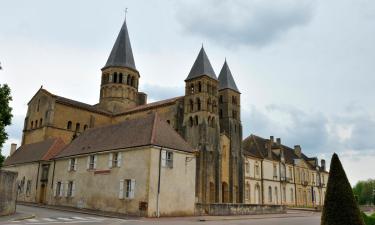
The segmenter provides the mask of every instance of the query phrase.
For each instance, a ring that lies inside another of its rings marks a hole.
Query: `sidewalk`
[[[16,212],[15,214],[7,216],[4,216],[0,217],[0,222],[11,221],[17,221],[21,220],[30,219],[34,218],[36,216],[33,214],[26,213],[20,212]]]

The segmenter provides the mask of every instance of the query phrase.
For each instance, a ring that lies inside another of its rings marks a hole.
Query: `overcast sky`
[[[13,125],[8,127],[9,139],[4,146],[3,153],[8,156],[10,143],[20,143],[23,122],[27,109],[27,103],[41,86],[53,93],[91,104],[98,103],[101,70],[107,59],[124,19],[124,8],[128,8],[127,21],[136,65],[141,74],[140,90],[148,93],[149,102],[184,95],[184,81],[203,43],[207,54],[217,74],[226,58],[242,95],[242,119],[245,137],[252,133],[265,137],[273,136],[280,137],[283,143],[292,146],[299,143],[306,154],[330,160],[333,151],[339,154],[352,184],[362,179],[375,178],[375,87],[375,0],[233,0],[139,1],[83,1],[27,1],[13,0],[0,3],[0,60],[3,68],[0,72],[0,83],[8,83],[12,89]]]

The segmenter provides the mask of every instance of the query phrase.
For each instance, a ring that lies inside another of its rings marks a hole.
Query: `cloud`
[[[183,96],[185,88],[182,85],[181,87],[175,86],[163,86],[155,85],[147,83],[143,84],[141,82],[141,87],[140,89],[145,92],[148,96],[148,102],[150,102],[157,101],[180,96]]]
[[[177,19],[185,32],[200,36],[230,47],[241,45],[247,45],[261,47],[271,43],[293,28],[304,25],[310,22],[314,13],[314,5],[315,1],[309,0],[281,0],[277,1],[269,0],[210,0],[206,1],[191,1],[178,7],[177,14]]]

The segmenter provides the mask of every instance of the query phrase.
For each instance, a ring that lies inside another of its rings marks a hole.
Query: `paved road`
[[[156,224],[161,225],[167,224],[168,225],[195,225],[199,224],[208,225],[282,225],[320,225],[320,213],[303,212],[293,211],[288,213],[288,215],[273,215],[276,217],[284,217],[282,218],[264,218],[257,216],[253,217],[249,216],[245,219],[238,220],[240,217],[226,217],[225,218],[230,220],[222,220],[224,217],[205,217],[206,221],[198,221],[204,218],[192,217],[169,218],[151,219],[144,218],[134,219],[123,219],[109,218],[79,213],[68,212],[43,208],[18,205],[18,212],[29,214],[34,214],[36,218],[19,221],[4,221],[0,222],[1,225],[14,225],[18,224],[27,225],[42,225],[75,224],[80,225],[84,224],[103,225],[118,225],[122,224],[146,225]]]

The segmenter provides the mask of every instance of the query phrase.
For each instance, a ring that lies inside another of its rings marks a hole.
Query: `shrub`
[[[375,225],[375,217],[373,213],[371,216],[367,216],[366,214],[362,212],[362,217],[366,225]]]
[[[321,219],[321,225],[365,225],[363,216],[360,211],[356,201],[354,197],[352,189],[341,163],[337,155],[338,154],[333,154],[331,161],[329,178],[328,181],[325,200],[324,206]]]

